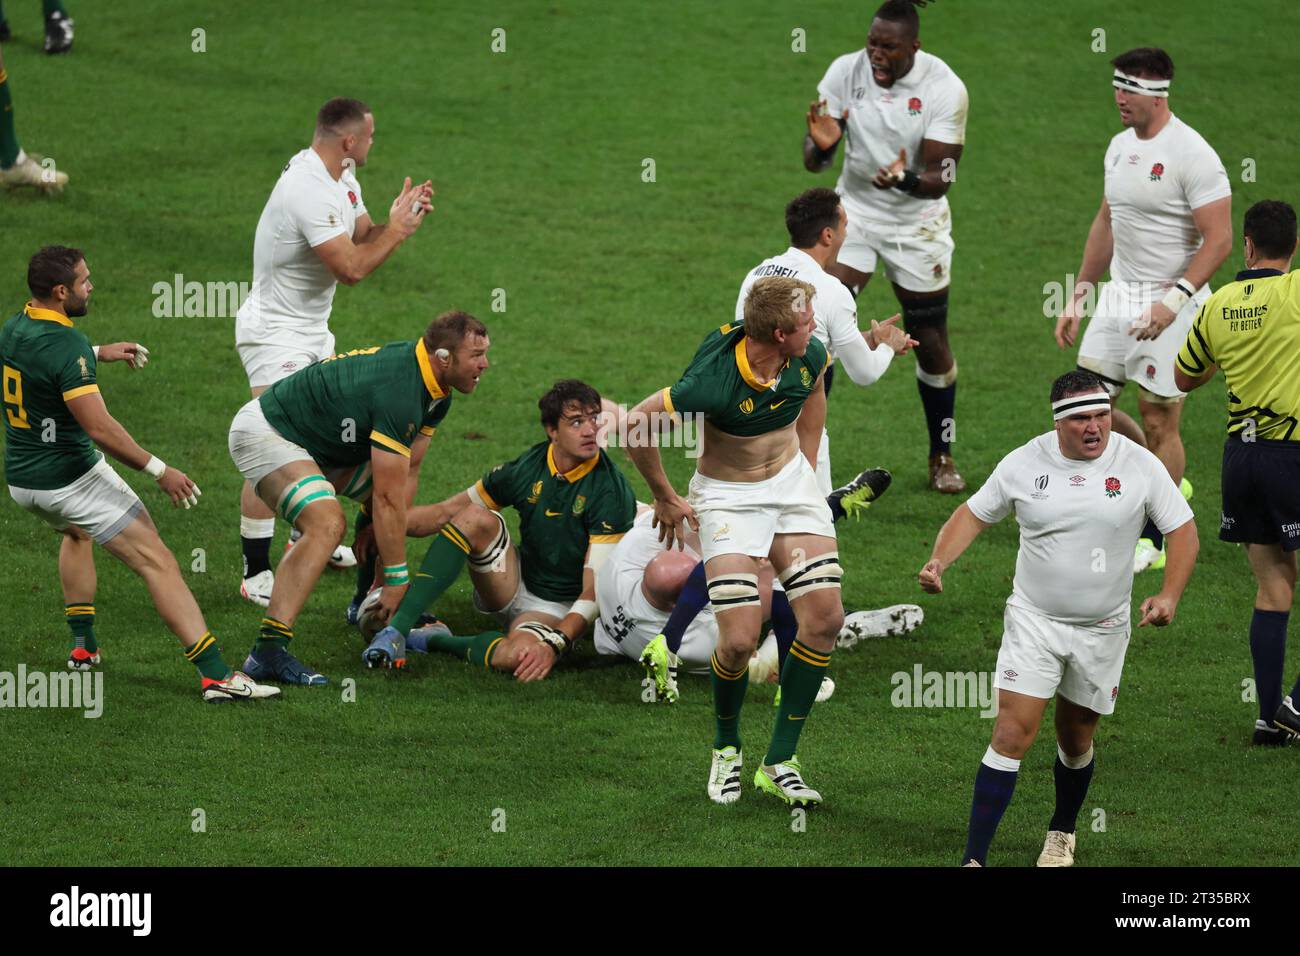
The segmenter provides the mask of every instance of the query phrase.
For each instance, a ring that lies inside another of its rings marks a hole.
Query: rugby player
[[[1282,694],[1288,621],[1295,594],[1296,552],[1300,547],[1300,345],[1300,276],[1291,271],[1297,240],[1296,211],[1284,202],[1264,201],[1251,206],[1244,218],[1245,270],[1211,296],[1200,309],[1177,356],[1174,378],[1177,387],[1186,393],[1207,383],[1220,368],[1227,379],[1228,423],[1222,466],[1221,540],[1243,544],[1258,586],[1249,633],[1259,711],[1252,740],[1255,745],[1281,745],[1300,732],[1300,677],[1286,698]]]
[[[369,107],[355,99],[335,98],[320,107],[312,145],[293,156],[285,166],[259,218],[253,250],[253,285],[235,320],[236,346],[248,377],[252,398],[258,398],[268,387],[308,365],[335,353],[335,340],[328,323],[337,282],[352,286],[376,270],[404,240],[416,231],[431,208],[431,182],[412,187],[409,176],[390,209],[387,225],[374,224],[363,201],[355,170],[365,165],[374,137],[375,122]],[[268,556],[274,529],[274,514],[246,482],[241,493],[241,538],[244,564],[240,594],[254,603],[267,607],[274,582]],[[352,567],[356,562],[349,548],[339,545],[329,559],[334,567]]]
[[[704,413],[704,440],[688,502],[677,494],[665,473],[658,447],[649,442],[632,444],[627,452],[649,485],[662,541],[680,544],[688,525],[698,532],[719,633],[711,661],[716,733],[707,790],[712,801],[727,804],[740,798],[743,754],[738,722],[748,680],[748,662],[757,646],[762,618],[757,581],[760,557],[770,559],[796,615],[798,632],[781,673],[782,699],[770,745],[754,777],[756,787],[790,804],[820,803],[823,797],[804,782],[795,749],[821,683],[843,620],[834,524],[813,470],[827,406],[822,378],[829,359],[824,345],[813,336],[815,287],[791,277],[764,277],[754,283],[745,302],[743,326],[728,322],[705,337],[689,367],[674,385],[651,394],[631,412],[657,422],[665,412]]]
[[[1170,543],[1162,590],[1141,602],[1139,626],[1170,624],[1195,562],[1199,542],[1191,510],[1161,462],[1151,452],[1111,431],[1111,398],[1094,373],[1078,369],[1057,378],[1050,395],[1056,427],[1005,456],[981,489],[953,512],[936,539],[931,557],[919,573],[920,586],[930,594],[943,591],[943,574],[983,530],[1014,512],[1021,532],[1012,594],[1006,603],[1003,638],[997,661],[998,711],[991,741],[976,775],[963,865],[984,866],[990,842],[1013,793],[1020,764],[1036,736],[1049,699],[1056,697],[1055,725],[1058,748],[1054,771],[1056,803],[1038,866],[1071,866],[1074,858],[1076,821],[1093,773],[1095,731],[1100,715],[1113,713],[1131,628],[1130,609],[1134,571],[1129,556],[1146,519],[1152,519]]]
[[[614,546],[630,528],[636,513],[635,497],[626,478],[596,441],[602,405],[598,391],[579,380],[562,380],[541,397],[538,403],[546,438],[511,462],[492,469],[470,488],[438,504],[411,508],[407,531],[412,536],[438,535],[428,550],[414,584],[387,627],[377,634],[362,656],[371,667],[400,667],[405,665],[406,641],[421,615],[468,566],[478,609],[495,616],[506,631],[459,637],[436,625],[422,630],[417,646],[453,653],[496,670],[512,672],[520,681],[542,680],[596,619],[596,574]],[[521,542],[517,550],[511,542],[501,510],[513,506],[520,515]]]
[[[74,38],[74,21],[69,17],[62,0],[42,0],[42,7],[45,23],[44,51],[48,54],[56,54],[70,52]],[[0,42],[8,41],[11,37],[11,31],[1,3],[0,5]]]
[[[832,359],[825,375],[828,396],[837,359],[853,382],[863,387],[873,385],[887,370],[895,354],[903,354],[919,343],[894,325],[900,318],[897,314],[883,323],[873,321],[870,333],[859,331],[855,300],[843,283],[825,270],[834,265],[846,237],[848,219],[838,193],[828,188],[815,188],[802,193],[785,207],[785,221],[791,245],[784,253],[766,259],[745,276],[737,298],[735,324],[743,324],[743,307],[749,290],[759,278],[776,275],[798,278],[811,283],[817,291],[814,306],[816,324],[813,335],[825,346]],[[832,493],[828,435],[822,432],[815,469],[823,497]]]
[[[943,493],[958,493],[966,487],[951,458],[957,366],[948,341],[947,319],[953,244],[947,194],[963,151],[968,101],[964,84],[941,59],[920,50],[918,6],[909,0],[888,0],[875,12],[865,48],[836,58],[817,87],[819,100],[810,104],[803,152],[805,169],[815,173],[829,168],[841,138],[846,141],[845,159],[837,187],[848,216],[848,232],[835,264],[825,266],[857,296],[880,263],[884,266],[902,310],[904,328],[916,339],[917,377],[929,435],[929,487]]]
[[[8,74],[5,67],[2,48],[0,50],[0,184],[7,187],[32,186],[47,192],[61,191],[68,181],[68,175],[64,172],[52,169],[48,173],[41,163],[42,157],[24,152],[17,137]],[[0,35],[0,41],[5,40],[6,36]]]
[[[1140,47],[1113,58],[1115,99],[1124,130],[1113,137],[1105,153],[1103,201],[1090,229],[1072,295],[1056,322],[1055,340],[1062,349],[1074,345],[1086,301],[1108,267],[1111,279],[1098,289],[1095,310],[1078,348],[1078,366],[1095,372],[1115,400],[1129,380],[1138,384],[1141,427],[1118,408],[1112,413],[1116,429],[1126,437],[1149,448],[1164,463],[1172,479],[1190,496],[1191,485],[1183,482],[1186,459],[1179,428],[1184,396],[1173,379],[1174,360],[1198,309],[1210,293],[1208,282],[1231,249],[1231,185],[1217,154],[1199,134],[1173,114],[1168,104],[1174,66],[1165,50]],[[1163,568],[1162,538],[1157,527],[1148,524],[1135,549],[1135,571]]]
[[[75,248],[51,246],[39,250],[29,261],[27,280],[33,299],[0,329],[0,363],[3,367],[3,402],[5,417],[5,475],[11,498],[61,533],[59,573],[73,644],[67,665],[74,670],[91,671],[102,659],[95,631],[97,580],[92,542],[99,544],[143,579],[157,610],[199,672],[201,696],[210,702],[271,697],[280,693],[228,668],[172,553],[167,549],[142,501],[111,467],[96,445],[123,463],[154,478],[175,505],[195,506],[200,489],[182,472],[141,448],[107,409],[97,378],[98,362],[127,361],[133,369],[143,367],[149,354],[141,344],[122,342],[94,347],[72,320],[86,315],[93,286],[83,254]]]
[[[263,502],[303,535],[282,560],[256,642],[243,667],[254,678],[311,686],[326,684],[328,678],[307,668],[287,651],[295,620],[343,536],[346,523],[336,493],[365,505],[382,568],[384,585],[380,604],[386,616],[398,607],[410,581],[404,548],[408,505],[419,466],[436,428],[449,411],[454,392],[471,393],[488,365],[489,338],[485,326],[469,313],[454,311],[436,317],[419,340],[359,349],[324,359],[276,383],[241,408],[230,426],[229,449],[237,468]]]

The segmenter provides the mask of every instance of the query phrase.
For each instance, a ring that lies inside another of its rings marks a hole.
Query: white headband
[[[1111,406],[1109,394],[1103,389],[1096,391],[1072,395],[1052,403],[1054,421],[1058,421],[1069,416],[1082,413],[1105,410],[1109,410]]]
[[[1116,88],[1143,95],[1164,98],[1168,98],[1171,79],[1145,79],[1127,74],[1116,68],[1113,76],[1112,85]]]

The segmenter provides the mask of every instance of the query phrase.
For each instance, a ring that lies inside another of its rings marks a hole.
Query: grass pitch
[[[360,182],[379,222],[406,175],[435,180],[434,217],[371,278],[336,295],[332,324],[341,349],[415,337],[434,314],[452,306],[480,314],[492,331],[491,367],[475,396],[458,402],[424,466],[420,500],[439,500],[540,438],[535,399],[557,377],[579,376],[628,404],[673,380],[706,330],[729,318],[744,270],[786,246],[781,209],[799,190],[836,180],[801,169],[802,114],[830,60],[864,43],[871,5],[521,3],[376,3],[327,15],[308,4],[119,2],[76,9],[78,37],[71,57],[41,56],[39,22],[14,0],[7,11],[19,36],[5,47],[21,140],[72,175],[62,198],[0,194],[0,301],[10,315],[26,300],[25,261],[43,243],[83,247],[97,288],[84,326],[94,341],[143,340],[154,359],[144,374],[106,365],[100,379],[109,408],[147,448],[191,474],[205,492],[198,511],[173,511],[150,481],[130,472],[233,664],[248,650],[261,615],[238,597],[237,475],[226,452],[226,426],[247,395],[229,317],[155,318],[155,283],[250,281],[254,224],[284,161],[309,142],[313,113],[328,96],[358,95],[375,109],[377,140]],[[634,665],[580,651],[542,684],[525,686],[439,655],[396,675],[364,670],[361,638],[341,621],[352,577],[328,572],[297,624],[296,653],[333,678],[328,689],[291,689],[265,706],[203,708],[194,675],[132,576],[101,553],[98,632],[105,651],[105,713],[97,721],[57,709],[0,711],[0,809],[9,864],[954,864],[962,848],[972,778],[993,726],[974,709],[893,707],[894,673],[992,670],[1014,566],[1016,527],[1010,520],[987,533],[946,577],[946,594],[923,596],[914,577],[955,500],[926,492],[924,423],[908,359],[868,391],[838,382],[828,416],[836,480],[877,464],[894,470],[895,486],[864,522],[840,525],[848,608],[916,601],[927,619],[913,638],[874,642],[834,657],[835,698],[817,707],[800,749],[811,782],[829,798],[799,832],[788,812],[749,790],[735,808],[712,807],[703,793],[712,731],[707,681],[688,677],[676,709],[642,706]],[[1107,60],[1135,45],[1164,45],[1179,67],[1174,109],[1217,149],[1234,182],[1234,222],[1259,198],[1295,199],[1295,108],[1265,95],[1241,62],[1295,64],[1284,0],[1267,0],[1215,31],[1222,7],[1207,0],[1129,6],[942,2],[922,10],[922,44],[954,67],[971,93],[967,148],[951,196],[956,246],[950,329],[960,368],[955,456],[973,489],[1007,451],[1048,427],[1047,386],[1074,359],[1053,344],[1043,288],[1075,270],[1100,195],[1103,148],[1118,126]],[[1216,540],[1223,380],[1191,397],[1183,424],[1203,555],[1173,627],[1134,633],[1116,715],[1100,725],[1097,774],[1080,823],[1082,865],[1296,864],[1289,805],[1297,754],[1246,748],[1256,707],[1243,699],[1254,588],[1242,553]],[[9,571],[0,599],[0,669],[62,669],[66,651],[53,534],[6,499],[0,503],[0,541]],[[1030,753],[990,862],[1032,863],[1052,808],[1050,730]],[[751,773],[771,728],[771,689],[754,689],[743,719]],[[437,610],[457,628],[482,628],[462,580]],[[880,276],[859,300],[862,321],[897,309]],[[692,463],[669,458],[670,475],[683,488]],[[1136,583],[1136,601],[1159,588],[1151,572]],[[505,28],[505,53],[492,52],[493,29]],[[792,52],[793,30],[805,30],[806,53]],[[342,680],[355,680],[355,703],[341,700]],[[1215,281],[1241,267],[1237,251]]]

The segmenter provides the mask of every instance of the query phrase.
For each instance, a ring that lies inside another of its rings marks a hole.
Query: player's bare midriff
[[[772,477],[781,471],[800,450],[794,422],[775,431],[755,436],[735,436],[722,431],[705,421],[703,448],[697,467],[700,474],[717,480],[733,482],[758,482]]]

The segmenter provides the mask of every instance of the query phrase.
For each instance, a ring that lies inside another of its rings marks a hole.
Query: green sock
[[[749,674],[747,664],[737,672],[731,672],[722,667],[715,654],[711,658],[711,680],[716,722],[714,748],[721,749],[727,746],[733,746],[740,751],[739,721],[740,713],[748,685]]]
[[[72,633],[74,648],[81,648],[93,654],[99,650],[94,633],[95,608],[93,602],[81,602],[65,604],[65,611],[66,619]]]
[[[465,565],[470,549],[468,538],[452,524],[448,522],[430,546],[401,603],[388,623],[405,635],[416,625],[420,616],[456,579]]]
[[[13,108],[7,72],[0,67],[0,168],[7,168],[14,165],[21,151],[16,133]]]
[[[268,617],[263,617],[258,637],[253,648],[254,652],[278,648],[287,650],[289,642],[293,636],[292,628],[275,619]]]
[[[226,664],[216,641],[210,632],[206,632],[195,645],[184,652],[186,659],[195,665],[203,677],[214,680],[224,680],[230,677],[233,672]]]
[[[796,639],[793,643],[784,663],[780,679],[781,701],[776,718],[776,723],[764,764],[770,766],[794,756],[800,735],[826,673],[830,655],[814,651]]]
[[[489,668],[498,644],[506,636],[500,631],[490,631],[478,634],[462,636],[452,635],[430,637],[428,642],[429,648],[465,658],[469,664],[480,664]]]
[[[62,0],[42,0],[43,12],[43,16],[48,18],[52,13],[57,12],[61,13],[67,17],[67,12],[63,5]]]

